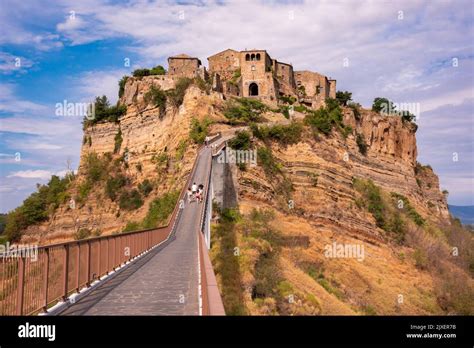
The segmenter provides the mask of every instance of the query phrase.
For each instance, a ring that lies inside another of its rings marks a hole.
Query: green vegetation
[[[383,113],[385,115],[391,115],[400,116],[404,122],[413,122],[417,117],[406,110],[396,110],[396,107],[393,102],[386,98],[376,97],[373,102],[372,110],[379,113]]]
[[[107,174],[107,167],[109,163],[105,157],[101,158],[95,153],[91,153],[86,155],[84,163],[84,173],[86,180],[93,184],[98,182],[106,178]]]
[[[85,239],[91,236],[92,235],[92,231],[90,229],[86,228],[80,228],[74,235],[74,239],[76,240],[80,240]]]
[[[245,131],[239,131],[235,134],[237,135],[232,139],[228,141],[228,145],[233,149],[238,150],[246,150],[250,149],[251,145],[251,136],[249,132]]]
[[[119,127],[119,130],[117,134],[115,135],[114,140],[114,153],[118,153],[120,151],[121,145],[123,141],[121,129]]]
[[[169,155],[165,152],[163,152],[158,155],[159,156],[154,155],[152,156],[151,161],[156,164],[156,169],[158,173],[161,173],[167,170],[169,166]]]
[[[413,207],[405,196],[394,192],[384,196],[379,188],[370,180],[353,179],[353,187],[361,194],[361,199],[356,201],[356,205],[360,208],[365,207],[372,214],[376,221],[377,226],[388,232],[395,241],[400,244],[404,242],[408,230],[408,226],[405,218],[412,220],[414,224],[421,227],[425,225],[425,221]]]
[[[190,137],[195,143],[200,144],[204,143],[205,138],[208,134],[208,129],[212,122],[209,118],[206,118],[200,122],[197,118],[193,118],[191,122],[191,126]]]
[[[305,119],[305,123],[309,125],[313,130],[314,133],[320,132],[328,136],[331,132],[333,127],[336,126],[341,131],[346,128],[342,121],[343,120],[342,111],[339,105],[339,103],[336,99],[326,98],[326,106],[314,111],[308,109]]]
[[[50,180],[46,185],[37,185],[37,192],[32,193],[28,198],[23,201],[22,205],[9,213],[6,218],[6,222],[4,230],[4,234],[9,241],[18,241],[25,229],[29,226],[47,220],[51,214],[55,212],[58,207],[69,199],[68,189],[70,184],[74,179],[74,174],[68,174],[62,179],[57,176],[53,175]]]
[[[293,105],[297,100],[295,97],[291,96],[279,96],[278,99],[284,103],[287,104]]]
[[[166,103],[167,99],[166,93],[162,91],[159,87],[154,87],[156,86],[152,85],[149,91],[144,95],[144,99],[146,103],[150,103],[151,102],[154,106],[159,108],[161,114],[162,113],[163,113],[166,107]]]
[[[280,167],[274,157],[270,148],[264,146],[257,148],[257,154],[259,163],[261,164],[266,174],[270,176],[281,172]]]
[[[347,106],[348,104],[352,99],[352,93],[347,91],[337,91],[336,94],[336,100],[343,106]]]
[[[171,191],[158,198],[155,199],[150,203],[148,212],[141,224],[142,228],[146,229],[158,227],[165,224],[171,215],[178,200],[179,196],[179,191]]]
[[[119,118],[126,113],[127,109],[125,105],[121,105],[117,103],[115,106],[111,106],[106,96],[105,95],[101,97],[96,97],[94,104],[94,114],[85,116],[83,121],[83,125],[84,129],[92,125],[103,122],[118,122]]]
[[[143,182],[138,185],[138,189],[141,194],[145,197],[146,197],[150,194],[153,189],[153,186],[149,179],[145,179]]]
[[[289,302],[290,297],[303,304],[305,309],[315,313],[320,306],[314,295],[301,293],[292,282],[284,276],[280,263],[281,249],[288,246],[288,240],[271,223],[276,219],[273,210],[254,209],[247,215],[241,215],[237,209],[225,209],[220,216],[219,223],[213,226],[210,256],[218,279],[225,309],[227,315],[246,315],[253,312],[257,309],[259,314],[276,315],[282,315],[299,314],[302,307],[296,306]],[[249,279],[250,276],[253,280],[250,288],[244,287],[244,279]],[[249,301],[253,307],[248,307]]]
[[[255,137],[264,141],[269,140],[273,140],[279,142],[280,144],[287,145],[298,143],[301,139],[303,128],[302,124],[295,121],[288,125],[259,126],[253,122],[250,126],[252,132]]]
[[[228,119],[230,124],[238,124],[252,122],[259,122],[261,119],[261,114],[268,110],[267,106],[260,101],[256,99],[246,98],[231,98],[227,103],[226,107],[224,111],[224,116]]]
[[[193,83],[193,79],[187,78],[180,78],[176,83],[174,89],[167,91],[167,95],[168,99],[173,106],[177,108],[182,105],[184,98],[185,93],[188,87]]]
[[[376,221],[376,225],[381,228],[385,228],[384,204],[379,187],[374,184],[371,180],[353,179],[353,185],[356,190],[362,194],[363,199],[362,206],[366,206],[369,212],[372,214]]]
[[[279,110],[278,108],[278,112],[282,113],[285,117],[285,118],[289,119],[290,118],[289,107],[290,106],[284,105],[282,106],[280,106]]]
[[[377,113],[383,112],[381,111],[387,112],[395,110],[395,108],[392,102],[386,98],[385,98],[378,97],[374,99],[372,107],[372,111],[379,112]]]
[[[117,197],[120,193],[123,187],[124,187],[128,184],[128,180],[123,174],[119,174],[115,176],[108,178],[106,184],[105,190],[107,197],[113,201],[115,201]]]
[[[133,76],[136,77],[141,77],[153,75],[162,75],[166,74],[166,70],[160,65],[158,65],[151,69],[144,68],[142,69],[137,69],[133,71]]]
[[[181,140],[177,148],[175,158],[179,161],[183,159],[188,143],[188,139],[185,139]]]
[[[123,191],[120,196],[119,201],[119,205],[121,209],[128,210],[135,210],[139,208],[143,205],[143,201],[140,193],[135,189],[130,190],[132,191]]]
[[[126,76],[123,76],[119,82],[119,97],[120,99],[123,95],[125,87],[125,85],[129,77],[125,75]]]
[[[356,137],[356,142],[360,152],[362,154],[365,156],[367,153],[367,149],[368,147],[365,141],[363,134],[358,133]]]
[[[360,120],[361,118],[361,112],[360,114],[361,105],[358,103],[349,102],[347,105],[347,107],[351,108],[353,112],[354,116],[356,120]]]
[[[238,79],[241,77],[241,70],[239,67],[238,69],[234,71],[233,75],[229,82],[230,84],[231,82],[231,84],[236,86],[237,84]]]
[[[391,192],[391,196],[395,199],[396,199],[396,203],[400,210],[401,209],[403,209],[407,214],[415,223],[416,225],[421,226],[425,223],[425,221],[417,212],[411,205],[408,199],[404,196],[400,194],[393,192]],[[402,202],[403,207],[401,208],[400,207],[400,202]]]
[[[150,70],[150,75],[165,75],[166,73],[166,71],[164,67],[160,65],[158,65],[156,66]]]

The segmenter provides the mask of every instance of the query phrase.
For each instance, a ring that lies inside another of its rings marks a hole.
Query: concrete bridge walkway
[[[204,203],[193,202],[189,204],[185,202],[184,209],[177,222],[177,227],[174,235],[165,242],[118,273],[111,279],[105,280],[85,296],[64,310],[60,315],[200,315],[200,308],[198,246],[198,227]],[[203,148],[198,154],[195,172],[191,182],[195,182],[199,185],[209,179],[211,148]]]

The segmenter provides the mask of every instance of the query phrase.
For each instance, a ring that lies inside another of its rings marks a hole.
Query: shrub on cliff
[[[303,125],[298,122],[293,122],[288,125],[259,126],[255,124],[251,124],[250,126],[254,136],[262,140],[275,140],[281,144],[286,145],[298,143],[301,139],[303,129]]]
[[[159,107],[160,111],[161,112],[165,111],[167,98],[166,93],[159,88],[152,85],[149,91],[144,95],[144,99],[146,103],[150,103],[151,102],[155,107]]]
[[[172,213],[177,202],[179,195],[179,191],[171,191],[158,198],[155,199],[150,203],[149,210],[141,225],[144,229],[150,228],[154,228],[166,224],[167,220]]]
[[[247,150],[250,148],[251,144],[251,136],[249,132],[245,131],[240,131],[238,132],[237,132],[235,137],[228,141],[228,145],[233,149],[238,150]]]
[[[273,175],[281,172],[280,167],[274,157],[270,148],[264,146],[257,148],[257,154],[259,163],[263,168],[266,174],[269,175]]]
[[[344,125],[342,121],[343,118],[341,109],[337,100],[330,98],[325,99],[326,107],[322,107],[317,110],[307,110],[307,113],[305,117],[305,123],[311,126],[314,132],[321,132],[326,135],[330,135],[333,126],[337,126],[339,129],[343,129]]]
[[[224,112],[224,116],[228,119],[231,124],[235,124],[253,122],[259,122],[261,119],[261,114],[267,110],[267,106],[260,101],[255,99],[247,98],[233,98],[227,102]]]
[[[195,143],[200,144],[204,143],[205,138],[208,134],[208,129],[212,122],[210,119],[206,118],[200,122],[197,118],[193,118],[191,122],[190,138],[191,138]]]
[[[150,194],[153,189],[153,186],[151,182],[147,179],[146,178],[143,182],[138,185],[138,189],[143,196],[146,197]]]
[[[115,201],[118,195],[119,195],[122,188],[127,185],[128,180],[127,179],[123,174],[118,174],[117,176],[111,177],[107,179],[105,191],[108,198],[109,198],[113,201]]]
[[[175,88],[168,91],[167,90],[167,95],[168,99],[172,104],[173,106],[178,107],[182,105],[184,98],[185,93],[188,87],[193,83],[193,79],[187,78],[181,78],[175,83]]]
[[[120,149],[121,145],[123,141],[121,129],[119,129],[118,133],[115,135],[114,140],[114,153],[118,153]]]
[[[353,179],[353,185],[356,190],[361,193],[363,199],[362,203],[374,217],[376,221],[376,225],[381,228],[385,228],[384,204],[379,187],[374,184],[371,180]]]
[[[125,85],[129,77],[125,75],[126,76],[123,76],[119,82],[119,98],[121,98],[123,96]]]
[[[94,114],[84,117],[83,124],[83,128],[96,124],[100,122],[118,122],[119,118],[126,113],[127,107],[123,105],[117,103],[115,106],[111,106],[106,96],[105,95],[101,97],[96,97],[94,104]]]
[[[363,134],[358,133],[356,137],[356,142],[360,152],[362,154],[365,156],[367,153],[367,149],[368,147],[365,141]]]
[[[140,193],[135,189],[134,189],[130,191],[125,191],[121,193],[119,201],[119,205],[121,209],[128,210],[133,210],[137,209],[143,205],[143,201]]]

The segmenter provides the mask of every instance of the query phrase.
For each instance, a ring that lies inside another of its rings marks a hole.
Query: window
[[[255,65],[252,65],[251,68],[252,71],[255,71],[256,70]]]
[[[250,54],[246,54],[246,58],[245,59],[246,61],[250,61]]]
[[[256,60],[255,55],[256,54],[251,54],[251,60],[254,61]]]
[[[251,83],[249,86],[249,96],[258,96],[258,85],[255,83]]]
[[[257,52],[256,59],[258,61],[260,61],[261,57],[262,56],[258,53]]]

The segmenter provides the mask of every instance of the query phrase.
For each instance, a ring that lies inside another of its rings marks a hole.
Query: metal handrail
[[[157,228],[126,232],[121,234],[95,237],[77,241],[73,241],[41,246],[37,248],[37,261],[23,256],[12,258],[2,257],[0,271],[0,315],[19,315],[32,314],[45,311],[60,300],[65,300],[71,294],[77,292],[84,287],[90,287],[92,282],[113,271],[132,259],[148,251],[168,238],[174,231],[181,214],[181,202],[184,198],[187,189],[196,171],[198,157],[202,146],[197,150],[197,157],[172,213],[165,226]],[[221,137],[220,133],[211,138],[210,143]]]

